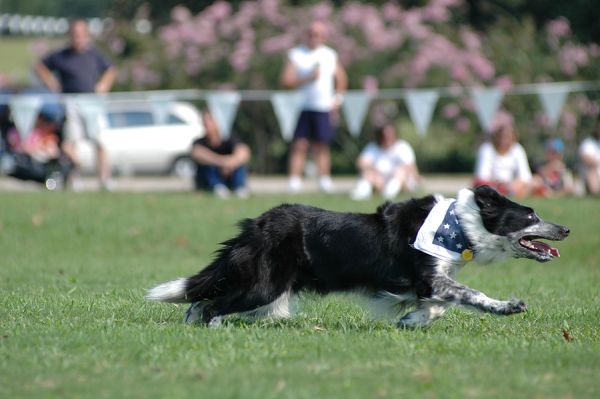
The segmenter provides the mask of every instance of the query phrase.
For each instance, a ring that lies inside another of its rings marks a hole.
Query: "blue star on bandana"
[[[455,199],[443,199],[437,203],[431,211],[421,227],[414,242],[413,247],[434,257],[454,263],[463,263],[472,259],[473,255],[472,246],[461,226],[455,210]]]

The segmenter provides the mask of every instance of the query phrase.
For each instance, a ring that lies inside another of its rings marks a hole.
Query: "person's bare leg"
[[[299,138],[294,141],[292,145],[289,164],[289,173],[290,177],[294,176],[301,177],[302,172],[309,148],[309,144],[308,140],[303,138]]]
[[[301,180],[303,169],[310,145],[309,141],[304,138],[298,138],[293,141],[289,161],[289,188],[292,192],[300,190],[302,184]]]
[[[333,188],[331,178],[331,162],[330,149],[328,144],[319,142],[315,142],[313,145],[314,155],[318,170],[319,174],[319,186],[322,191],[327,192],[331,192]]]
[[[593,170],[588,170],[585,175],[586,182],[587,188],[588,189],[590,194],[596,194],[594,195],[600,194],[600,177],[595,169]]]
[[[110,166],[108,160],[108,156],[106,151],[104,147],[98,143],[96,143],[96,165],[99,177],[101,187],[107,189],[111,175]]]

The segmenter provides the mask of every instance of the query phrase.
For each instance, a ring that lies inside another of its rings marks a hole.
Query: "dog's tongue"
[[[558,249],[550,246],[545,243],[538,241],[532,241],[532,243],[537,250],[545,252],[549,252],[552,256],[556,257],[560,257],[560,254]]]

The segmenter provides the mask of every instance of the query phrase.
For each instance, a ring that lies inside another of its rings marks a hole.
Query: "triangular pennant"
[[[480,123],[487,133],[490,131],[492,122],[501,103],[504,94],[502,90],[498,88],[475,88],[471,90],[471,95],[474,101],[475,109]]]
[[[293,91],[289,92],[277,92],[271,95],[271,102],[281,130],[282,137],[287,141],[291,141],[297,122],[304,98],[303,94],[298,91]]]
[[[209,92],[206,96],[208,107],[218,126],[221,137],[225,139],[229,138],[233,124],[241,98],[240,94],[236,92]]]
[[[358,137],[362,128],[366,114],[368,110],[371,99],[371,96],[363,91],[347,91],[344,95],[344,99],[342,107],[343,114],[350,133],[354,137]]]
[[[569,92],[569,85],[563,84],[559,84],[545,85],[543,84],[538,86],[536,90],[545,112],[550,122],[551,126],[556,126],[562,112],[563,107]]]
[[[73,100],[75,103],[76,108],[84,120],[88,136],[93,139],[98,139],[102,126],[102,120],[106,113],[106,108],[105,99],[92,94],[91,96],[79,96]]]
[[[410,116],[417,129],[419,135],[424,136],[432,119],[433,112],[439,98],[439,93],[435,90],[411,90],[406,93],[405,98]]]
[[[149,99],[154,118],[157,124],[166,124],[168,120],[170,110],[175,97],[173,94],[150,94]]]
[[[12,118],[21,137],[22,140],[29,134],[33,127],[38,114],[42,106],[43,101],[41,96],[31,95],[15,95],[9,99],[9,105]]]

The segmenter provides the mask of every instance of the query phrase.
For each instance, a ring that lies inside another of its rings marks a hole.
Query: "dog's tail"
[[[155,286],[148,290],[146,295],[146,299],[165,302],[177,303],[188,302],[186,292],[187,292],[188,278],[181,278]]]
[[[158,285],[148,290],[145,299],[174,303],[190,303],[205,300],[210,300],[223,293],[224,288],[228,285],[232,278],[232,268],[229,267],[232,248],[239,241],[238,237],[225,242],[223,247],[218,252],[217,258],[208,266],[193,276],[185,278],[181,278]]]

